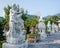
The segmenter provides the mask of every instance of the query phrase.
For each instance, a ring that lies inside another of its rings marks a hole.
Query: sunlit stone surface
[[[21,18],[21,14],[22,15],[19,9],[19,6],[15,4],[12,4],[12,8],[10,10],[10,15],[9,26],[9,30],[10,31],[6,32],[6,43],[3,43],[3,48],[27,48],[28,44],[27,46],[27,42],[25,42],[25,35],[23,31],[24,26],[24,22]]]

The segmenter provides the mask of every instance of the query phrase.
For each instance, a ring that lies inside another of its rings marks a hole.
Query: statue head
[[[19,5],[16,5],[17,9],[17,12],[19,12]]]
[[[19,5],[17,5],[13,3],[12,4],[12,10],[14,10],[18,12],[19,10]]]
[[[16,6],[16,4],[12,3],[12,8],[14,11],[17,7]]]
[[[44,17],[40,16],[40,20],[44,19],[42,18]]]
[[[48,21],[48,24],[50,24],[50,21]]]
[[[48,27],[51,26],[50,22],[49,20],[47,25]]]
[[[41,15],[39,18],[39,21],[43,21],[43,17]]]

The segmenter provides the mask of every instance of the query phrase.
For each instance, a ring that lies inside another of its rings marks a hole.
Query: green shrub
[[[0,44],[0,48],[2,48],[2,44]]]

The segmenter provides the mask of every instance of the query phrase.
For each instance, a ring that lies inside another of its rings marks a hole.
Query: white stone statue
[[[51,25],[49,20],[47,26],[47,30],[50,34],[51,32]]]
[[[58,25],[55,24],[55,29],[57,33],[58,31]]]
[[[41,38],[39,39],[43,39],[47,37],[46,33],[45,32],[46,28],[44,23],[43,20],[42,15],[39,20],[38,29],[39,27],[39,33],[41,36],[40,35]]]
[[[41,15],[39,18],[39,22],[42,21],[43,21],[43,17]]]
[[[55,33],[55,28],[56,30],[55,26],[54,22],[53,24],[52,22],[52,32],[50,33]]]
[[[21,44],[25,43],[25,36],[23,31],[23,28],[24,28],[24,22],[21,17],[22,14],[21,13],[19,9],[19,6],[15,4],[12,5],[12,8],[10,9],[10,16],[9,17],[10,17],[10,20],[9,20],[9,31],[6,33],[6,41],[7,43],[3,44],[3,48],[7,48],[7,46],[8,46],[8,48],[16,48],[16,47],[19,48]],[[8,44],[10,45],[8,46]],[[23,48],[23,46],[21,48]],[[26,45],[26,44],[23,44]],[[15,45],[16,44],[16,45]],[[12,46],[13,45],[13,46]],[[9,46],[10,46],[10,47]]]
[[[23,34],[22,35],[24,26],[24,22],[21,18],[21,14],[22,15],[18,10],[19,10],[18,6],[17,6],[14,4],[13,4],[11,9],[10,10],[10,15],[9,28],[9,32],[8,36],[9,38],[13,38],[17,40],[21,40],[22,39],[24,35]],[[11,39],[10,41],[13,43]],[[18,36],[19,36],[19,37],[18,38]],[[25,38],[24,37],[24,39],[25,39]],[[9,41],[8,40],[8,42],[9,42]]]
[[[58,26],[57,25],[53,23],[52,26],[52,32],[54,33],[58,31]]]

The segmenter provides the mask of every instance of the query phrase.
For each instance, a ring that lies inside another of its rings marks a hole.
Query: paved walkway
[[[52,34],[40,42],[39,43],[35,43],[39,45],[39,47],[37,45],[37,47],[34,45],[30,44],[28,45],[29,47],[28,48],[41,48],[42,45],[43,48],[60,48],[60,32],[55,32],[57,33]],[[44,46],[45,47],[43,47],[43,46]]]
[[[60,32],[55,32],[57,33],[52,34],[43,40],[42,42],[49,42],[56,43],[60,43]]]

